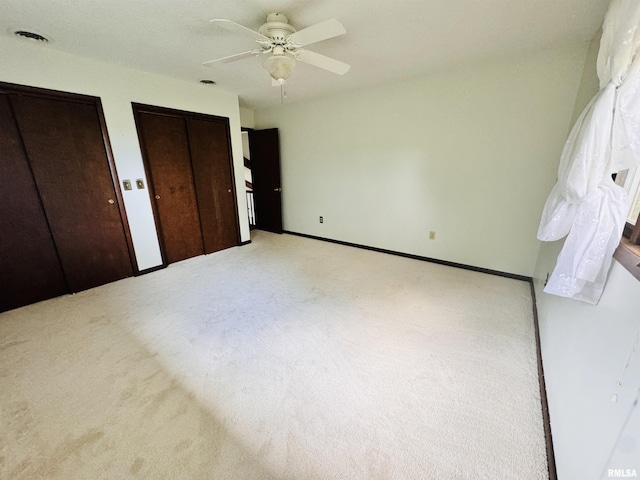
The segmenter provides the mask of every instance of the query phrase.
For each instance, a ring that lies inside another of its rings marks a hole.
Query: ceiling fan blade
[[[261,53],[261,50],[252,50],[237,54],[216,59],[208,61],[202,64],[206,66],[209,66],[215,63],[219,63],[223,64],[232,62],[253,56]]]
[[[261,34],[241,25],[231,21],[227,19],[213,19],[209,21],[209,22],[219,26],[229,31],[235,32],[255,40],[264,41],[269,41],[269,38]]]
[[[347,33],[344,27],[340,22],[335,19],[329,19],[296,32],[288,37],[289,41],[300,47],[318,42]]]
[[[350,65],[326,56],[306,50],[300,50],[296,58],[301,61],[315,66],[332,72],[341,75],[345,74],[350,69]]]

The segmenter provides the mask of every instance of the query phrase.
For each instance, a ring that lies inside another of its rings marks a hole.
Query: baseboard
[[[528,282],[532,281],[531,277],[524,276],[478,267],[427,257],[410,254],[358,244],[322,237],[306,234],[284,230],[283,233],[332,243],[383,253],[413,259],[458,268],[469,270],[492,275]]]
[[[135,273],[134,276],[138,276],[143,275],[157,271],[168,267],[168,265],[160,265],[143,270],[141,270]],[[251,243],[251,240],[247,240],[249,241],[240,242],[237,246],[243,246]],[[201,255],[205,255],[207,254],[203,254]]]
[[[536,297],[533,280],[530,281],[536,343],[536,349],[538,369],[539,387],[540,391],[543,422],[545,437],[549,480],[557,480],[557,474],[550,421],[548,403],[542,358],[540,336]]]
[[[134,274],[134,276],[139,276],[154,272],[162,269],[167,268],[167,265],[163,264],[157,266],[142,270],[141,270]]]

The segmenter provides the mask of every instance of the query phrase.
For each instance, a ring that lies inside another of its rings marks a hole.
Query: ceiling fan
[[[298,60],[340,75],[344,74],[349,70],[350,65],[332,58],[307,50],[302,47],[347,33],[344,27],[339,21],[333,19],[327,20],[298,31],[288,22],[288,18],[283,13],[272,13],[266,16],[266,21],[257,32],[227,19],[214,19],[209,21],[227,30],[252,38],[258,43],[260,47],[248,51],[204,62],[203,65],[208,66],[218,63],[227,63],[254,56],[263,56],[263,66],[269,73],[275,86],[282,86],[290,75]]]

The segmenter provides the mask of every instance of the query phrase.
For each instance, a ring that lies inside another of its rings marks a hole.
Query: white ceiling
[[[343,77],[300,62],[287,83],[287,103],[303,99],[419,75],[464,63],[527,52],[592,39],[601,25],[609,0],[188,0],[1,0],[0,5],[0,35],[11,35],[17,28],[35,31],[52,38],[53,42],[44,47],[127,66],[195,83],[204,78],[215,79],[218,88],[238,93],[242,106],[257,108],[281,103],[279,89],[271,86],[270,78],[257,59],[251,58],[232,63],[205,67],[202,62],[254,48],[253,41],[207,23],[211,18],[228,18],[256,31],[268,12],[285,12],[294,28],[301,29],[329,18],[336,18],[346,27],[346,35],[312,45],[309,49],[351,64],[351,70]]]

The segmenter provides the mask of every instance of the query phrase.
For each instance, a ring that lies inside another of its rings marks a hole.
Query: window
[[[634,187],[631,191],[635,190],[635,198],[632,199],[631,207],[631,211],[629,216],[628,221],[634,224],[637,222],[638,217],[640,214],[640,169],[639,174],[635,176],[637,180]]]
[[[630,204],[631,206],[620,244],[613,257],[640,281],[640,168],[633,168],[635,169],[622,171],[617,174],[615,179],[616,183],[624,187],[627,191],[631,200]]]
[[[630,243],[634,245],[640,245],[640,168],[635,168],[631,175],[629,170],[620,173],[619,177],[622,178],[620,182],[616,178],[616,182],[625,187],[629,194],[631,208],[628,217],[623,237],[630,239]]]

